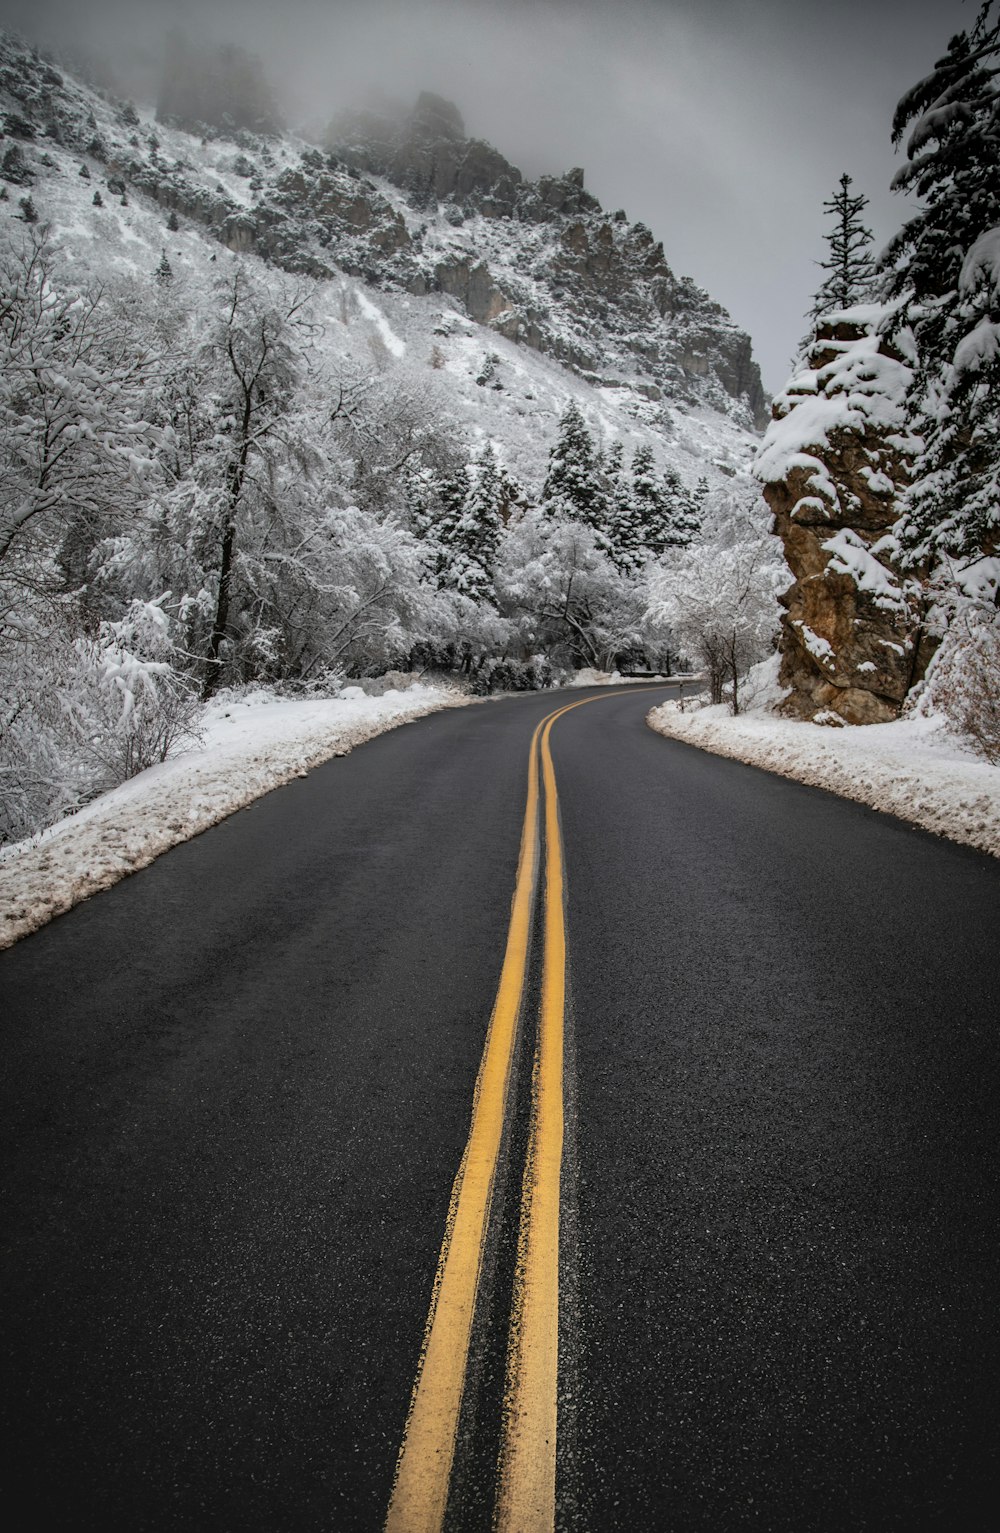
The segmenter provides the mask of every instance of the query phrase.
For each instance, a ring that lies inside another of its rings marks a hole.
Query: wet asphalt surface
[[[1,954],[3,1187],[3,1496],[17,1530],[377,1530],[384,1515],[505,937],[522,818],[528,741],[535,723],[566,698],[550,693],[436,715],[393,732],[281,789]],[[998,1513],[998,980],[1000,864],[859,806],[657,737],[642,722],[653,697],[624,689],[561,719],[553,733],[568,868],[571,1014],[564,1208],[560,1525],[568,1529],[993,1529]],[[488,1264],[491,1304],[477,1340],[449,1529],[489,1527],[491,1457],[531,1035],[527,1016],[500,1231]]]

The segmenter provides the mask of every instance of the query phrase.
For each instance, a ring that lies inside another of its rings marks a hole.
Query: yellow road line
[[[550,1533],[555,1520],[559,1299],[560,1184],[563,1140],[563,1068],[566,956],[563,857],[555,777],[549,742],[552,725],[568,708],[549,717],[540,740],[545,790],[545,916],[542,994],[533,1083],[531,1125],[523,1182],[519,1247],[508,1361],[504,1432],[495,1527],[498,1533]]]
[[[509,1342],[504,1427],[495,1524],[497,1533],[551,1533],[554,1528],[558,1377],[560,1184],[563,1137],[563,1091],[566,964],[565,876],[556,784],[549,739],[554,723],[567,712],[603,698],[586,698],[556,710],[537,725],[530,745],[527,799],[513,903],[502,974],[475,1090],[470,1134],[453,1189],[418,1371],[385,1526],[386,1533],[440,1533],[445,1515],[485,1241],[507,1106],[512,1061],[525,985],[532,914],[537,878],[539,753],[545,790],[545,888],[542,996],[533,1075],[531,1122],[524,1174],[514,1302]]]
[[[538,724],[531,741],[527,797],[512,911],[501,978],[476,1085],[469,1137],[453,1189],[419,1367],[385,1526],[387,1533],[439,1533],[445,1513],[484,1243],[504,1125],[512,1061],[525,980],[537,871],[538,827],[538,775],[536,745],[542,725]]]

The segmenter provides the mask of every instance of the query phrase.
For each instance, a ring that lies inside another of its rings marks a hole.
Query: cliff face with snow
[[[661,244],[643,224],[629,222],[623,209],[609,215],[585,188],[583,169],[530,182],[488,143],[467,137],[455,106],[425,92],[410,115],[351,114],[332,123],[327,142],[339,165],[382,178],[400,191],[420,222],[407,236],[398,228],[390,258],[380,264],[386,279],[404,283],[413,291],[439,290],[456,296],[473,319],[524,345],[552,354],[594,382],[660,399],[703,400],[724,411],[738,405],[761,427],[766,419],[766,402],[749,339],[691,279],[674,277]]]
[[[227,145],[223,174],[203,174],[194,154],[175,154],[176,142],[128,105],[102,100],[61,71],[7,40],[0,55],[0,99],[5,98],[4,144],[55,142],[99,161],[112,180],[199,224],[235,253],[252,253],[288,270],[321,278],[344,272],[384,291],[448,295],[483,329],[554,358],[594,385],[623,390],[639,398],[706,406],[748,428],[765,424],[766,404],[749,339],[692,280],[675,278],[653,233],[620,211],[609,216],[585,189],[580,169],[530,182],[491,145],[467,137],[457,108],[425,93],[411,114],[392,118],[361,112],[333,123],[324,149],[289,138],[234,132]]]
[[[790,690],[784,710],[800,717],[856,724],[884,722],[897,717],[906,694],[922,674],[931,653],[921,627],[922,600],[919,579],[899,573],[892,530],[898,516],[897,495],[906,485],[914,447],[905,427],[905,401],[912,374],[905,360],[878,337],[879,308],[868,305],[828,316],[817,331],[807,364],[798,370],[773,405],[773,419],[754,463],[795,581],[782,597],[781,683]]]
[[[201,286],[235,256],[312,280],[328,295],[329,326],[317,344],[352,376],[399,373],[398,388],[433,397],[435,411],[469,441],[491,437],[507,465],[529,484],[541,478],[560,414],[573,398],[601,441],[621,440],[629,451],[644,442],[691,487],[703,476],[715,484],[746,468],[756,442],[754,423],[764,403],[749,340],[693,282],[674,279],[652,234],[620,213],[608,217],[582,187],[582,171],[529,184],[495,149],[465,137],[456,109],[425,95],[413,115],[393,121],[362,116],[339,124],[328,149],[287,135],[206,130],[199,135],[156,119],[153,108],[115,100],[0,33],[0,173],[7,195],[0,216],[15,242],[26,233],[19,205],[27,197],[66,261],[89,277],[127,279],[155,270],[163,249],[178,280]]]

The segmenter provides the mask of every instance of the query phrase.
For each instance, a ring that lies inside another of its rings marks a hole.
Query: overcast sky
[[[692,276],[750,332],[768,391],[781,387],[820,273],[813,263],[824,254],[822,201],[831,196],[844,169],[872,202],[866,216],[881,244],[901,223],[905,207],[888,189],[897,160],[889,143],[892,112],[901,92],[930,69],[954,32],[973,24],[980,0],[233,0],[231,0],[0,0],[2,24],[50,44],[65,35],[106,59],[128,91],[142,92],[157,45],[167,28],[180,22],[192,37],[226,37],[262,54],[291,122],[323,120],[376,86],[407,99],[428,88],[457,102],[470,135],[487,138],[530,176],[583,165],[587,186],[608,209],[622,208],[654,229],[676,274]]]

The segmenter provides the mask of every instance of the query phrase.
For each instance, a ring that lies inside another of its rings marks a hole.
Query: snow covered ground
[[[289,699],[261,690],[241,695],[223,695],[206,709],[202,741],[186,752],[144,772],[36,836],[0,850],[0,948],[4,948],[92,894],[107,887],[283,783],[397,725],[446,707],[467,704],[472,699],[445,687],[419,684],[369,697],[358,687],[347,687],[338,699]]]
[[[767,712],[773,689],[754,697],[750,710],[734,718],[724,705],[680,709],[671,701],[649,712],[648,723],[662,734],[844,796],[889,813],[932,832],[1000,857],[1000,767],[992,766],[965,749],[936,718],[915,718],[882,725],[833,727],[784,719]]]

